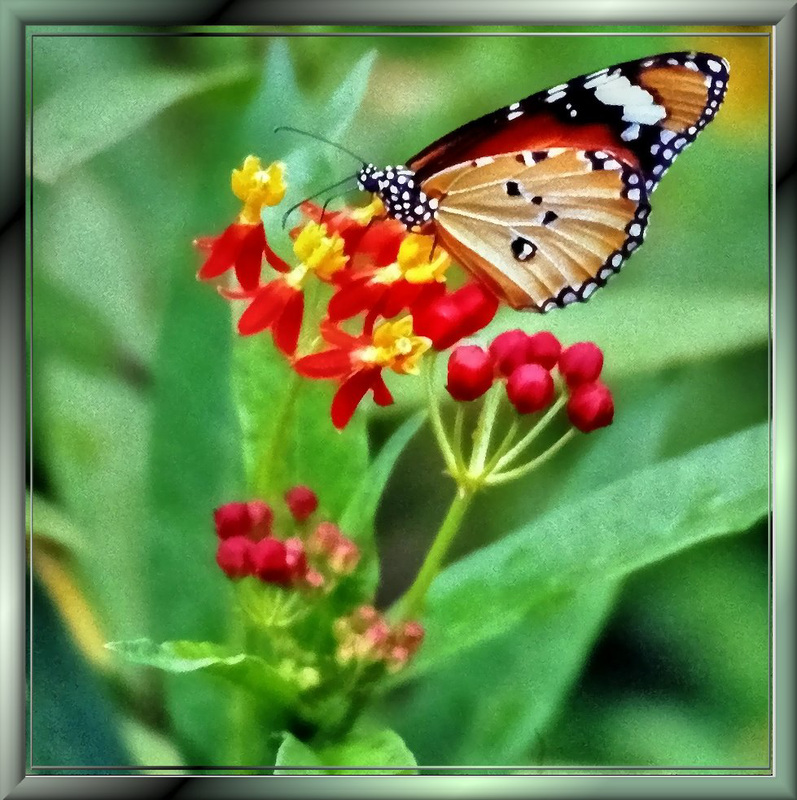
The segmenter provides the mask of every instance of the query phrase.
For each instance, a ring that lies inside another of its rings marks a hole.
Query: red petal
[[[372,388],[375,402],[379,405],[384,407],[392,404],[394,401],[393,397],[380,373]]]
[[[259,285],[262,266],[263,252],[265,244],[265,234],[262,224],[250,226],[251,230],[241,245],[235,263],[235,270],[238,281],[245,290],[256,289]]]
[[[333,424],[337,429],[341,430],[348,424],[358,405],[380,375],[378,369],[370,368],[355,373],[341,384],[333,399],[331,410],[331,417]]]
[[[280,278],[265,285],[243,313],[238,323],[238,330],[241,335],[249,335],[257,333],[270,327],[281,312],[290,298],[290,293],[295,291],[286,285]]]
[[[271,267],[280,272],[288,272],[291,266],[273,251],[264,237],[263,250],[267,261]]]
[[[294,362],[293,366],[297,373],[305,377],[316,379],[344,378],[350,374],[352,370],[350,350],[337,348],[318,353],[312,354],[301,358]]]
[[[209,254],[218,238],[218,236],[202,236],[194,239],[192,243],[195,248],[204,253]]]
[[[219,276],[232,267],[237,257],[239,251],[246,237],[250,232],[251,226],[233,222],[214,242],[209,256],[198,272],[197,277],[201,280],[208,280]]]
[[[257,290],[230,289],[223,286],[217,286],[217,292],[224,298],[228,300],[250,300],[257,296],[258,292]]]
[[[304,296],[300,291],[296,290],[294,295],[289,298],[282,312],[273,327],[275,345],[285,354],[291,357],[296,349],[301,329],[304,309]]]
[[[340,329],[335,322],[326,317],[320,324],[320,331],[324,340],[335,347],[345,349],[349,352],[362,343],[360,339]]]
[[[369,277],[353,280],[342,287],[334,294],[329,303],[328,312],[329,319],[335,322],[352,318],[373,304],[378,296],[386,288],[382,285],[371,284]]]
[[[423,288],[423,284],[412,284],[407,281],[402,279],[397,281],[389,286],[386,294],[384,303],[381,312],[382,316],[388,319],[397,316],[405,308],[409,307]]]

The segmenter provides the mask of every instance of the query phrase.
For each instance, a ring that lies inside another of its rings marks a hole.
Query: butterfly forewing
[[[455,259],[478,276],[485,278],[515,307],[544,311],[586,298],[621,266],[623,259],[641,242],[649,211],[641,175],[602,152],[556,148],[548,151],[522,151],[455,166],[428,181],[428,190],[440,199],[435,222],[443,243]]]

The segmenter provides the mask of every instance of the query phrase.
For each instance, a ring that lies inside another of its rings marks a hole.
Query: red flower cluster
[[[276,163],[264,168],[259,159],[250,155],[232,175],[232,191],[244,204],[238,219],[218,237],[197,239],[196,243],[208,255],[197,276],[203,280],[214,280],[233,269],[238,286],[218,286],[223,297],[248,303],[236,325],[241,336],[271,331],[275,343],[301,375],[313,379],[327,379],[339,383],[330,412],[335,426],[343,429],[368,391],[378,405],[389,405],[394,400],[382,376],[385,368],[398,374],[415,374],[419,358],[430,348],[445,350],[490,323],[498,308],[498,298],[480,283],[471,283],[447,294],[444,277],[451,259],[432,237],[408,232],[400,222],[385,217],[382,203],[376,198],[364,208],[327,212],[307,201],[301,208],[308,221],[291,232],[297,265],[293,267],[270,249],[261,217],[264,207],[278,204],[284,195],[283,165]],[[323,315],[305,307],[305,286],[312,277],[327,285],[328,300]],[[307,320],[311,318],[320,336],[308,336],[308,341],[321,341],[323,350],[299,356],[296,351]],[[362,318],[357,333],[342,329],[358,317]],[[263,261],[275,272],[263,283]]]
[[[424,630],[420,623],[413,621],[405,621],[393,626],[372,606],[361,606],[353,614],[336,620],[334,631],[338,644],[336,656],[339,662],[344,664],[355,661],[384,664],[389,672],[395,672],[406,666],[421,645],[424,637]]]
[[[331,587],[337,578],[350,573],[357,565],[360,555],[357,545],[349,539],[333,524],[322,520],[308,533],[301,529],[293,536],[283,539],[276,536],[273,530],[274,514],[272,508],[260,499],[246,503],[235,502],[224,505],[214,511],[215,528],[219,540],[216,557],[219,566],[230,579],[238,579],[253,576],[265,583],[286,587],[290,586],[308,588]],[[296,486],[286,493],[286,504],[295,522],[303,523],[312,517],[318,506],[316,495],[307,486]]]
[[[603,352],[592,342],[577,343],[563,350],[557,338],[549,332],[540,332],[532,335],[520,330],[511,330],[498,335],[486,350],[478,345],[465,345],[455,348],[449,357],[447,391],[457,401],[471,401],[483,396],[496,380],[505,380],[508,399],[520,415],[538,412],[553,404],[557,387],[551,372],[556,366],[569,392],[567,411],[571,423],[582,432],[589,432],[612,423],[614,408],[611,392],[599,379],[603,364]]]

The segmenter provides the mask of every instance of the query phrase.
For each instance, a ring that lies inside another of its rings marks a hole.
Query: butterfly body
[[[452,256],[515,307],[544,311],[586,299],[621,267],[630,254],[642,243],[650,211],[649,197],[675,159],[714,117],[727,89],[729,67],[723,58],[712,54],[683,52],[658,55],[605,68],[536,94],[468,123],[428,146],[403,166],[380,169],[367,164],[359,174],[359,186],[380,196],[388,215],[401,221],[408,229],[435,234]]]

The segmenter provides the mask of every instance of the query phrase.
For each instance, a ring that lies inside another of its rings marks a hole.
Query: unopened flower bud
[[[507,396],[519,414],[525,414],[537,412],[550,405],[554,397],[555,391],[553,379],[549,371],[538,364],[524,364],[515,369],[510,376],[507,385]]]
[[[308,486],[295,486],[286,492],[285,499],[291,514],[297,521],[301,522],[305,520],[315,512],[318,506],[318,500],[316,495]]]
[[[251,574],[253,569],[253,557],[252,548],[255,546],[252,541],[243,536],[233,536],[219,542],[216,555],[217,564],[230,579],[238,579]]]
[[[586,433],[611,424],[613,420],[614,410],[613,398],[610,390],[600,380],[590,383],[582,384],[573,389],[567,404],[567,413],[570,420],[577,429]]]
[[[252,551],[253,572],[263,582],[281,585],[286,585],[290,583],[293,576],[292,568],[288,561],[288,553],[285,543],[272,537],[267,537],[254,544]]]
[[[448,363],[448,378],[446,389],[455,400],[462,401],[472,401],[482,396],[491,386],[493,382],[493,361],[491,355],[482,348],[476,345],[457,346],[450,355]]]
[[[579,342],[565,349],[559,358],[559,370],[570,389],[579,385],[592,382],[597,380],[601,372],[603,364],[603,354],[600,348],[592,342]]]
[[[527,343],[529,362],[539,364],[548,370],[553,369],[556,365],[562,351],[561,344],[555,335],[547,331],[541,331],[530,336]]]
[[[497,373],[505,377],[511,375],[513,371],[523,364],[530,363],[529,352],[529,344],[531,337],[525,332],[519,329],[515,329],[499,334],[490,344],[489,349],[493,359]]]

